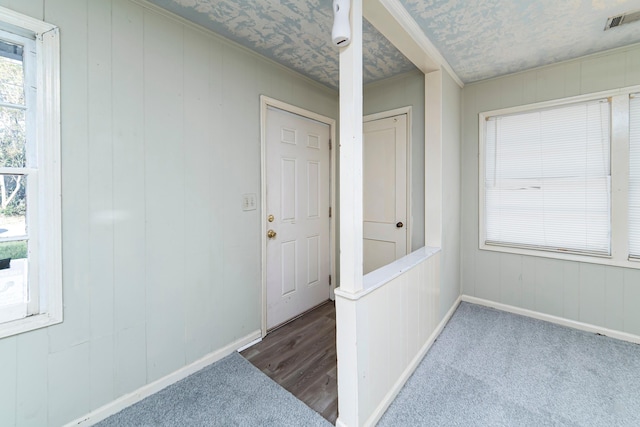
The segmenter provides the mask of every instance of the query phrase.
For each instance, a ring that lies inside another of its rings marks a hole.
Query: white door
[[[364,275],[407,254],[407,129],[407,118],[405,114],[364,123],[363,158],[363,269]]]
[[[329,299],[330,293],[329,277],[330,273],[330,220],[329,213],[330,191],[330,129],[328,125],[268,106],[266,122],[266,217],[267,225],[266,262],[267,294],[267,330],[277,326]]]

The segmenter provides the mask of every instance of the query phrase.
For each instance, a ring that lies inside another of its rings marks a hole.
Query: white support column
[[[341,49],[339,57],[340,65],[340,206],[340,288],[343,292],[354,294],[362,290],[363,262],[363,156],[362,152],[363,132],[363,124],[362,31],[362,0],[351,0],[351,43],[346,47]]]
[[[336,425],[354,427],[362,425],[360,402],[360,375],[361,365],[358,354],[358,309],[356,301],[347,297],[359,293],[363,287],[363,113],[362,42],[362,0],[351,0],[350,14],[351,34],[351,43],[340,51],[340,182],[340,287],[336,294],[338,377],[338,406],[339,412]]]
[[[360,404],[363,398],[360,394],[360,387],[361,378],[360,373],[361,365],[357,346],[358,326],[358,302],[344,297],[337,291],[336,296],[336,320],[337,370],[338,404],[338,417],[336,421],[336,427],[356,427],[362,425]]]

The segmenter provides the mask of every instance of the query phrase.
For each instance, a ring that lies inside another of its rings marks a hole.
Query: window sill
[[[628,268],[640,269],[640,259],[630,259],[627,254],[622,256],[590,255],[552,251],[538,250],[507,246],[480,244],[479,249],[486,251],[528,256],[539,257],[567,261],[604,265]]]
[[[54,325],[62,322],[62,316],[54,316],[46,313],[44,314],[34,315],[29,317],[0,324],[0,339],[14,335]]]

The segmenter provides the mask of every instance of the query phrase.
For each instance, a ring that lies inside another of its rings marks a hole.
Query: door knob
[[[267,237],[271,239],[275,238],[277,234],[275,231],[270,229],[270,230],[267,231]]]
[[[396,225],[397,228],[402,228],[404,224],[402,222],[398,222]]]

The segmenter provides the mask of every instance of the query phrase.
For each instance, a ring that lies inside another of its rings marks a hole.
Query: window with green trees
[[[0,7],[0,338],[57,323],[62,322],[60,158],[59,59],[59,35],[57,27]]]

